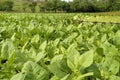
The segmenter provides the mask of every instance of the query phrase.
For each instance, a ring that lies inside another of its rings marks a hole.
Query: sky
[[[61,0],[64,1],[68,1],[66,2],[71,1],[73,0],[71,0]]]

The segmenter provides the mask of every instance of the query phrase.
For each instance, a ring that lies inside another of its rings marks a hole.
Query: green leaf
[[[83,40],[82,35],[79,35],[76,39],[79,44],[82,44],[83,42]]]
[[[60,63],[56,62],[53,63],[48,66],[48,68],[53,74],[59,78],[62,78],[66,75],[68,74],[66,73],[65,72],[61,70],[61,66]]]
[[[44,51],[47,45],[47,41],[44,41],[39,47],[40,50],[43,51]]]
[[[21,73],[23,72],[19,73],[13,76],[10,80],[25,80],[25,75],[26,77],[25,73]]]
[[[59,77],[57,78],[62,78],[66,75],[68,71],[68,66],[67,68],[66,63],[64,59],[63,58],[63,54],[59,54],[59,55],[54,56],[51,61],[50,66],[49,64],[48,68],[54,75],[55,76]]]
[[[8,47],[9,49],[7,42],[6,42],[4,43],[3,44],[1,50],[1,57],[7,59],[9,56]]]
[[[70,74],[68,74],[61,79],[59,80],[67,80],[67,78],[68,78]]]
[[[115,35],[114,40],[115,45],[119,47],[120,45],[120,30],[118,30]]]
[[[6,30],[6,27],[0,27],[0,33],[1,33]]]
[[[120,80],[120,77],[118,76],[113,75],[111,76],[110,76],[109,80]]]
[[[62,45],[60,48],[62,54],[67,55],[67,51]]]
[[[72,29],[73,25],[68,25],[70,26],[66,27],[66,30],[69,31]]]
[[[55,48],[58,44],[60,40],[59,38],[54,41],[54,43]]]
[[[15,41],[15,37],[16,33],[14,33],[11,38],[12,41]]]
[[[7,66],[9,66],[9,67],[13,65],[16,58],[16,53],[13,53],[10,57],[7,62]]]
[[[75,72],[78,67],[80,54],[79,53],[75,48],[76,44],[73,44],[71,45],[70,46],[67,51],[68,51],[67,58],[67,62],[69,69],[70,67],[73,72],[75,69]]]
[[[24,52],[24,51],[29,41],[27,41],[22,48],[22,51],[20,52]]]
[[[37,55],[36,49],[33,47],[30,48],[28,54],[29,52],[28,56],[33,59],[35,60]]]
[[[52,65],[52,63],[61,61],[63,58],[63,54],[59,54],[61,55],[56,55],[52,58],[51,63]]]
[[[31,43],[38,43],[39,39],[40,39],[39,34],[36,34],[36,36],[35,34],[31,40]]]
[[[90,73],[83,74],[79,76],[78,76],[76,80],[81,80],[81,79],[86,77],[89,76],[93,75],[93,72],[88,72]]]
[[[118,53],[118,48],[117,48],[113,45],[112,45],[108,47],[108,52],[109,54],[108,55],[114,56],[118,54],[119,52]]]
[[[1,51],[1,57],[6,59],[10,58],[10,57],[14,52],[15,54],[15,48],[12,41],[10,40],[5,40],[7,41],[3,43]]]
[[[106,41],[107,39],[107,35],[106,34],[102,36],[101,41],[102,43]]]
[[[73,33],[65,39],[64,40],[63,42],[69,44],[77,37],[78,33]]]
[[[54,77],[50,78],[50,80],[58,80],[60,79],[56,76],[52,76]]]
[[[39,52],[36,57],[35,60],[36,58],[36,62],[38,62],[45,57],[44,51],[40,52]]]
[[[80,68],[83,68],[81,69],[85,68],[84,69],[86,68],[90,66],[93,62],[93,50],[89,50],[91,51],[88,51],[84,53],[78,58],[79,60],[79,64]]]
[[[101,75],[99,68],[99,66],[98,68],[96,64],[93,64],[87,68],[86,69],[87,72],[93,72],[94,73],[93,77],[101,79],[102,78]]]
[[[97,48],[96,51],[100,56],[104,56],[104,52],[103,48]]]
[[[104,55],[107,56],[113,56],[118,54],[118,48],[115,48],[117,47],[113,45],[106,41],[102,46],[104,50]]]
[[[74,72],[78,71],[77,70],[77,69],[73,62],[67,59],[67,64],[70,69]]]
[[[29,61],[25,63],[22,69],[22,72],[26,73],[26,75],[25,79],[28,80],[33,80],[33,76],[34,78],[34,80],[44,80],[48,79],[48,72],[42,67],[35,63],[31,61]]]
[[[114,60],[112,60],[112,63],[109,67],[109,72],[115,75],[118,73],[119,73],[119,71],[120,63],[118,61]]]

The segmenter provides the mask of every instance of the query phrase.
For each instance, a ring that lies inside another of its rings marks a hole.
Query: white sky
[[[68,1],[66,2],[70,1],[74,1],[72,0],[61,0],[64,1]]]

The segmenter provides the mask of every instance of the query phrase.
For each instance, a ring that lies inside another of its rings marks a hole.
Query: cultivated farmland
[[[0,80],[120,80],[120,16],[96,16],[80,14],[18,14],[6,13],[2,14],[1,12],[0,17]]]

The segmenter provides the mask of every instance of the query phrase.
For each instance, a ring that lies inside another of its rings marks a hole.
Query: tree
[[[28,8],[28,1],[27,3],[26,1],[22,3],[22,8],[25,13],[27,6]]]
[[[62,6],[61,1],[62,0],[48,0],[50,1],[46,1],[42,3],[39,7],[40,7],[40,10],[45,11],[47,10],[48,11],[52,11],[57,12],[57,10],[60,11],[62,9],[61,4]],[[44,9],[45,10],[43,10],[43,9]]]
[[[73,0],[73,1],[70,5],[71,10],[74,12],[79,12],[80,10],[81,5],[80,7],[80,5],[81,1],[79,0]]]
[[[63,1],[61,3],[61,8],[63,11],[70,12],[71,8],[70,10],[70,3]]]
[[[35,2],[31,2],[33,3],[29,4],[29,6],[32,12],[35,12],[35,8],[37,5],[37,3]]]
[[[2,1],[0,1],[0,11],[3,11],[4,10],[4,6]]]
[[[39,6],[40,10],[40,12],[51,11],[53,10],[53,5],[52,1],[44,1],[46,2],[42,2]]]
[[[60,0],[51,0],[52,6],[53,4],[52,9],[55,13],[59,7]]]
[[[43,3],[39,5],[40,11],[41,12],[45,12],[46,7],[45,9],[45,3]]]
[[[120,1],[118,0],[110,0],[110,4],[111,4],[109,7],[109,11],[120,11]]]
[[[11,1],[4,1],[2,4],[2,10],[8,11],[12,11],[13,5],[14,3]]]

